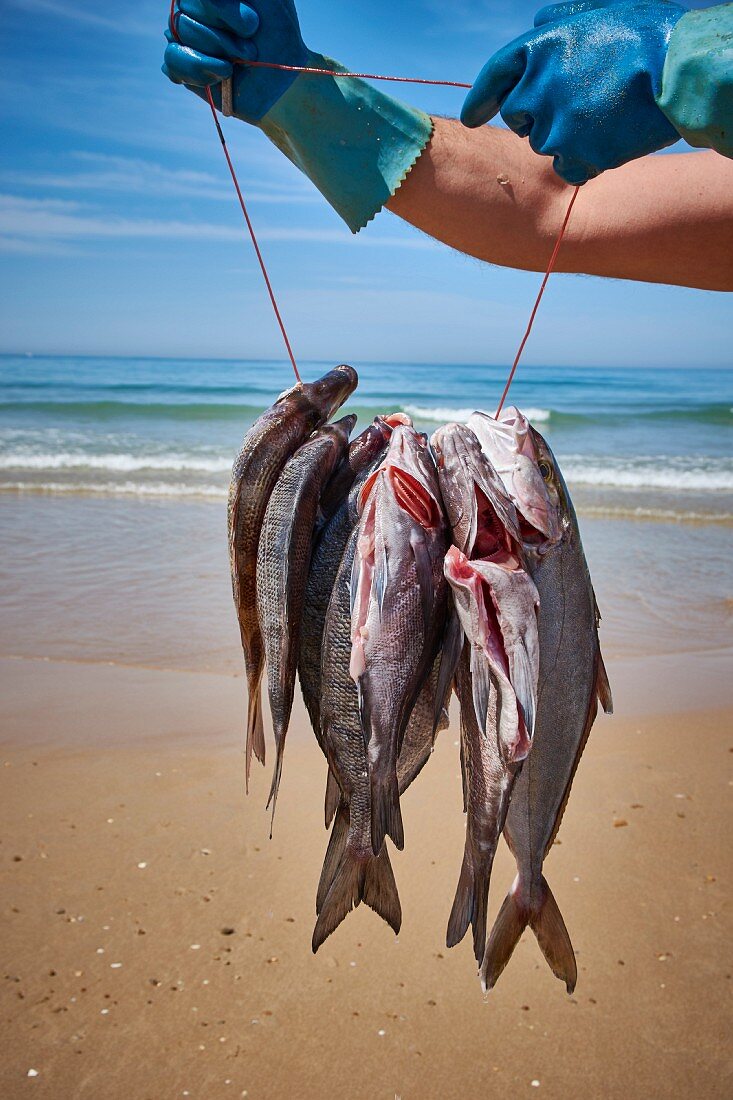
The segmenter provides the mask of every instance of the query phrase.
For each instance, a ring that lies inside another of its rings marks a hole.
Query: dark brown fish
[[[394,430],[384,462],[362,490],[358,548],[352,583],[352,631],[351,674],[358,687],[362,728],[366,745],[371,794],[372,842],[374,854],[381,852],[385,836],[390,835],[398,849],[404,846],[397,768],[398,757],[407,724],[419,694],[431,670],[444,633],[447,585],[442,571],[448,536],[436,471],[425,438],[409,427],[401,426]]]
[[[350,489],[335,514],[320,532],[313,553],[306,588],[301,626],[298,670],[302,694],[316,738],[323,748],[320,723],[321,663],[325,620],[337,572],[350,535],[358,520],[357,497],[364,480],[386,449],[392,429],[385,420],[378,418],[351,443],[348,456]],[[329,782],[326,801],[326,828],[330,825],[340,800],[340,791],[329,770]]]
[[[248,682],[248,707],[246,773],[248,783],[253,752],[264,764],[265,750],[260,691],[260,686],[264,665],[264,649],[257,611],[256,586],[257,555],[262,524],[270,495],[287,460],[314,429],[331,417],[357,385],[358,377],[354,369],[343,364],[316,382],[297,385],[285,393],[252,426],[246,435],[233,469],[228,508],[229,546],[234,600],[237,611]]]
[[[269,499],[260,537],[257,568],[257,604],[259,621],[264,640],[269,698],[276,748],[276,760],[270,795],[274,815],[282,768],[285,740],[292,710],[303,607],[321,491],[347,450],[349,436],[356,422],[356,415],[350,415],[320,429],[296,451],[286,464]]]
[[[518,874],[502,906],[489,939],[481,970],[483,988],[491,989],[507,963],[524,929],[529,923],[553,972],[572,993],[577,979],[577,968],[571,942],[559,909],[543,873],[543,864],[559,829],[575,773],[600,704],[610,714],[612,699],[598,640],[599,615],[573,506],[559,467],[546,441],[512,408],[502,420],[504,441],[507,423],[516,431],[517,451],[532,463],[531,476],[516,478],[516,467],[505,483],[525,521],[525,548],[529,570],[540,594],[539,636],[540,670],[534,745],[516,782],[503,833],[517,861]]]

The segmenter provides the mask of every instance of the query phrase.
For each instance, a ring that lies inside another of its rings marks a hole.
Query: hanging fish
[[[257,575],[257,610],[263,636],[267,669],[268,691],[276,748],[276,760],[268,805],[272,804],[273,820],[281,777],[285,742],[293,703],[301,624],[314,532],[322,489],[346,453],[350,434],[356,422],[356,416],[352,414],[321,428],[295,452],[287,462],[269,499],[263,523],[258,552]]]
[[[444,631],[447,587],[442,569],[448,536],[435,467],[425,439],[409,426],[395,427],[384,462],[365,484],[360,497],[361,514],[351,591],[351,674],[357,685],[371,791],[372,843],[374,854],[379,853],[388,834],[399,849],[405,845],[399,801],[397,762],[407,723],[436,656]]]
[[[260,687],[264,666],[264,649],[257,609],[256,580],[257,559],[261,528],[270,495],[287,460],[319,424],[325,423],[356,388],[358,377],[353,368],[343,364],[314,383],[299,384],[284,393],[249,429],[234,465],[229,494],[228,513],[229,545],[233,592],[244,653],[248,685],[248,709],[246,759],[246,776],[249,783],[252,752],[263,764],[266,757],[261,705]]]

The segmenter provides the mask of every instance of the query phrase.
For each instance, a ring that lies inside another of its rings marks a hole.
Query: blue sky
[[[4,0],[0,109],[4,151],[0,171],[0,352],[282,358],[281,344],[206,106],[160,74],[166,0],[100,5],[98,0]],[[232,120],[225,124],[231,148],[298,356],[322,360],[505,362],[512,359],[538,284],[538,276],[496,268],[459,256],[384,213],[355,240],[319,195],[258,131]],[[530,363],[730,364],[731,297],[691,290],[630,284],[584,277],[554,276],[525,358]],[[458,0],[414,0],[337,3],[332,0],[302,0],[299,10],[307,44],[357,68],[470,81],[493,50],[529,26],[537,4]],[[432,112],[453,115],[461,109],[461,91],[409,88],[406,98]]]

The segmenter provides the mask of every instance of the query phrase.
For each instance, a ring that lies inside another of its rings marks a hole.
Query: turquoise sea
[[[0,357],[0,656],[112,663],[241,675],[242,659],[230,591],[225,502],[231,463],[248,424],[291,382],[292,372],[282,363],[182,360]],[[621,712],[663,697],[687,708],[717,699],[728,682],[720,663],[728,661],[733,592],[731,533],[733,519],[733,371],[523,367],[511,395],[553,444],[579,511],[584,544],[603,617],[602,638]],[[505,377],[505,367],[356,363],[362,381],[350,404],[363,425],[377,413],[404,409],[428,432],[479,407],[493,412]],[[302,363],[304,378],[314,378],[333,364]]]
[[[0,356],[0,490],[21,492],[108,494],[132,496],[223,496],[236,447],[248,425],[293,380],[289,366],[278,362]],[[509,399],[525,411],[552,444],[582,512],[727,522],[733,518],[733,370],[697,369],[521,367]],[[349,406],[364,424],[376,414],[399,410],[410,413],[420,427],[429,432],[445,421],[465,419],[474,408],[494,411],[507,367],[356,363],[361,383]],[[333,364],[303,363],[304,378],[317,377]]]

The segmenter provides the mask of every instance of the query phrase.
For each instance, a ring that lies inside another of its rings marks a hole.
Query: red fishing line
[[[252,242],[265,282],[272,306],[298,383],[301,379],[294,355],[250,217],[248,212],[217,114],[210,87],[206,87],[206,94],[214,122]],[[312,67],[284,65],[279,63],[236,59],[236,63],[255,68],[262,68],[343,78],[366,79],[470,89],[473,85],[460,82],[353,72],[340,72]],[[555,265],[561,244],[565,234],[572,210],[580,189],[576,187],[573,193],[524,334],[497,409],[496,418],[501,413],[523,352],[530,335],[547,283]],[[169,24],[173,35],[180,44],[177,21],[181,13],[175,9],[177,0],[171,0]]]
[[[451,87],[465,89],[469,89],[473,86],[467,83],[434,79],[418,78],[368,73],[348,72],[336,72],[332,70],[313,67],[285,65],[271,62],[255,61],[244,59],[235,59],[240,65],[256,68],[268,68],[284,71],[320,75],[336,76],[340,78],[352,78],[418,84],[422,85]]]
[[[571,197],[564,220],[559,233],[532,311],[530,317],[527,328],[518,350],[494,418],[498,419],[507,397],[523,352],[531,332],[537,312],[550,276],[555,266],[557,258],[580,187],[576,186]]]

